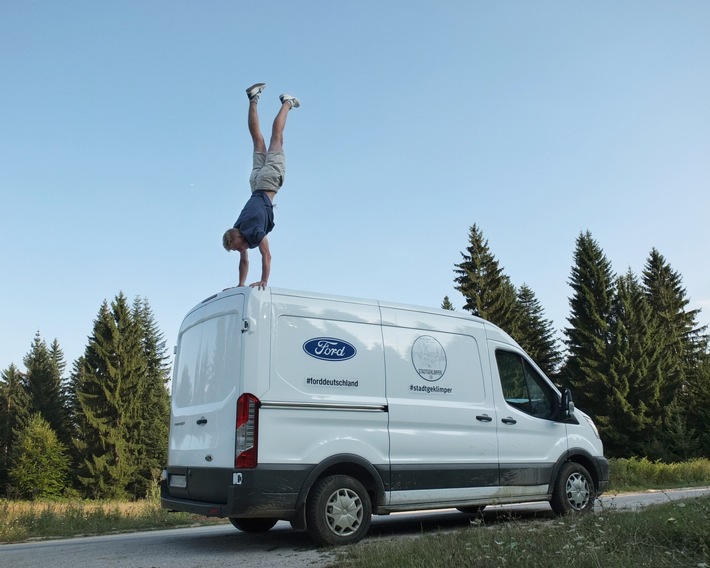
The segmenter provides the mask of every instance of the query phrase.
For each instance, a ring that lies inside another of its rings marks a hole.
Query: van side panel
[[[335,454],[352,454],[360,456],[375,466],[387,468],[389,450],[383,350],[378,307],[371,303],[344,302],[290,296],[284,297],[274,294],[272,298],[272,365],[269,389],[261,395],[262,406],[259,433],[259,462],[265,464],[309,464],[314,466]]]
[[[473,325],[463,326],[459,319],[408,312],[382,307],[383,332],[387,373],[387,399],[389,404],[392,479],[390,505],[397,505],[468,501],[493,494],[499,481],[496,430],[496,415],[490,384],[484,373],[480,355],[480,340],[484,339],[482,327]]]

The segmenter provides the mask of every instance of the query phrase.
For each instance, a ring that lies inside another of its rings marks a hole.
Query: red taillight
[[[258,415],[259,401],[257,397],[248,393],[244,393],[238,398],[237,405],[235,468],[254,468],[257,464],[257,451]]]

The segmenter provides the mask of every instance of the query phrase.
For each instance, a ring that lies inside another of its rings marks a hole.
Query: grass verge
[[[16,501],[0,500],[0,543],[18,542],[33,538],[47,538],[105,534],[114,532],[168,528],[213,522],[200,516],[183,513],[170,513],[160,508],[159,500],[146,500],[135,502],[89,501]]]
[[[358,544],[336,551],[337,559],[330,568],[498,568],[508,566],[556,568],[627,568],[631,566],[644,566],[654,568],[687,567],[706,568],[710,566],[710,496],[680,502],[651,506],[639,512],[606,511],[597,515],[570,516],[541,521],[515,521],[487,526],[480,521],[473,521],[470,528],[409,538],[366,539]]]
[[[610,459],[610,481],[609,493],[635,491],[651,489],[668,489],[710,485],[710,459],[696,459],[678,463],[669,464],[651,461],[645,458],[634,458],[630,459]]]

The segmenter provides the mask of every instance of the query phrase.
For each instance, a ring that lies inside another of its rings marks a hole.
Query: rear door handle
[[[516,420],[510,417],[506,418],[503,418],[502,421],[503,423],[508,424],[516,424],[517,422]]]
[[[203,425],[207,423],[208,422],[206,418],[203,417],[203,418],[197,420],[196,423],[199,425]]]
[[[477,415],[476,418],[479,421],[484,422],[488,422],[492,421],[492,418],[489,416],[485,414],[483,415]]]

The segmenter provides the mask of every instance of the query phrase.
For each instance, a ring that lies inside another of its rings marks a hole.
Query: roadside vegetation
[[[45,499],[30,501],[0,500],[0,544],[34,539],[96,535],[125,531],[148,530],[227,522],[184,513],[171,513],[161,509],[157,492],[148,499],[133,501],[103,501],[72,499]],[[657,513],[630,514],[631,519],[610,522],[608,515],[622,516],[626,513],[605,512],[594,521],[583,518],[562,518],[546,523],[507,523],[503,526],[496,525],[493,531],[468,531],[474,533],[502,532],[497,541],[512,543],[510,561],[518,557],[514,554],[527,540],[542,541],[549,540],[549,546],[555,549],[544,554],[562,555],[557,552],[571,540],[562,538],[566,531],[590,531],[585,538],[589,542],[601,529],[613,535],[617,525],[631,529],[626,523],[642,522],[657,523],[656,528],[665,527],[674,535],[679,530],[675,522],[664,523],[653,521]],[[607,494],[654,489],[664,489],[699,486],[710,486],[710,459],[698,459],[676,464],[664,464],[636,458],[611,460],[612,483]],[[706,500],[698,504],[678,505],[680,513],[671,515],[667,511],[657,515],[688,521],[687,515],[694,517],[689,522],[687,538],[695,538],[693,530],[703,528],[708,546],[709,517],[710,503]],[[381,546],[386,548],[394,546],[393,541],[366,540],[355,548],[349,546],[348,551],[357,550],[358,558]],[[464,532],[466,536],[457,536],[452,542],[463,549],[458,553],[465,554],[467,547],[482,547],[481,542],[468,540],[484,538]],[[440,549],[453,555],[451,536],[436,533],[425,538],[448,543]],[[397,543],[396,548],[417,549],[420,545],[408,539],[403,543]],[[630,534],[645,534],[646,528],[637,525]],[[433,564],[391,564],[391,566],[437,566]],[[371,567],[386,565],[365,563],[352,565]],[[373,556],[382,556],[382,552],[375,552]],[[606,523],[602,528],[595,522]],[[639,519],[648,515],[646,522]],[[480,525],[480,519],[471,521]],[[449,565],[458,566],[453,560]],[[511,536],[517,530],[520,534]],[[552,534],[545,536],[547,530]]]
[[[678,463],[670,463],[654,462],[646,458],[634,458],[630,459],[610,459],[610,486],[606,493],[642,491],[652,489],[666,489],[710,486],[710,459],[700,458]]]
[[[200,516],[183,513],[170,513],[160,507],[159,499],[147,499],[135,502],[117,501],[64,500],[18,501],[0,500],[0,543],[20,542],[32,539],[58,538],[80,536],[90,536],[118,532],[162,529],[204,524],[212,522]]]

